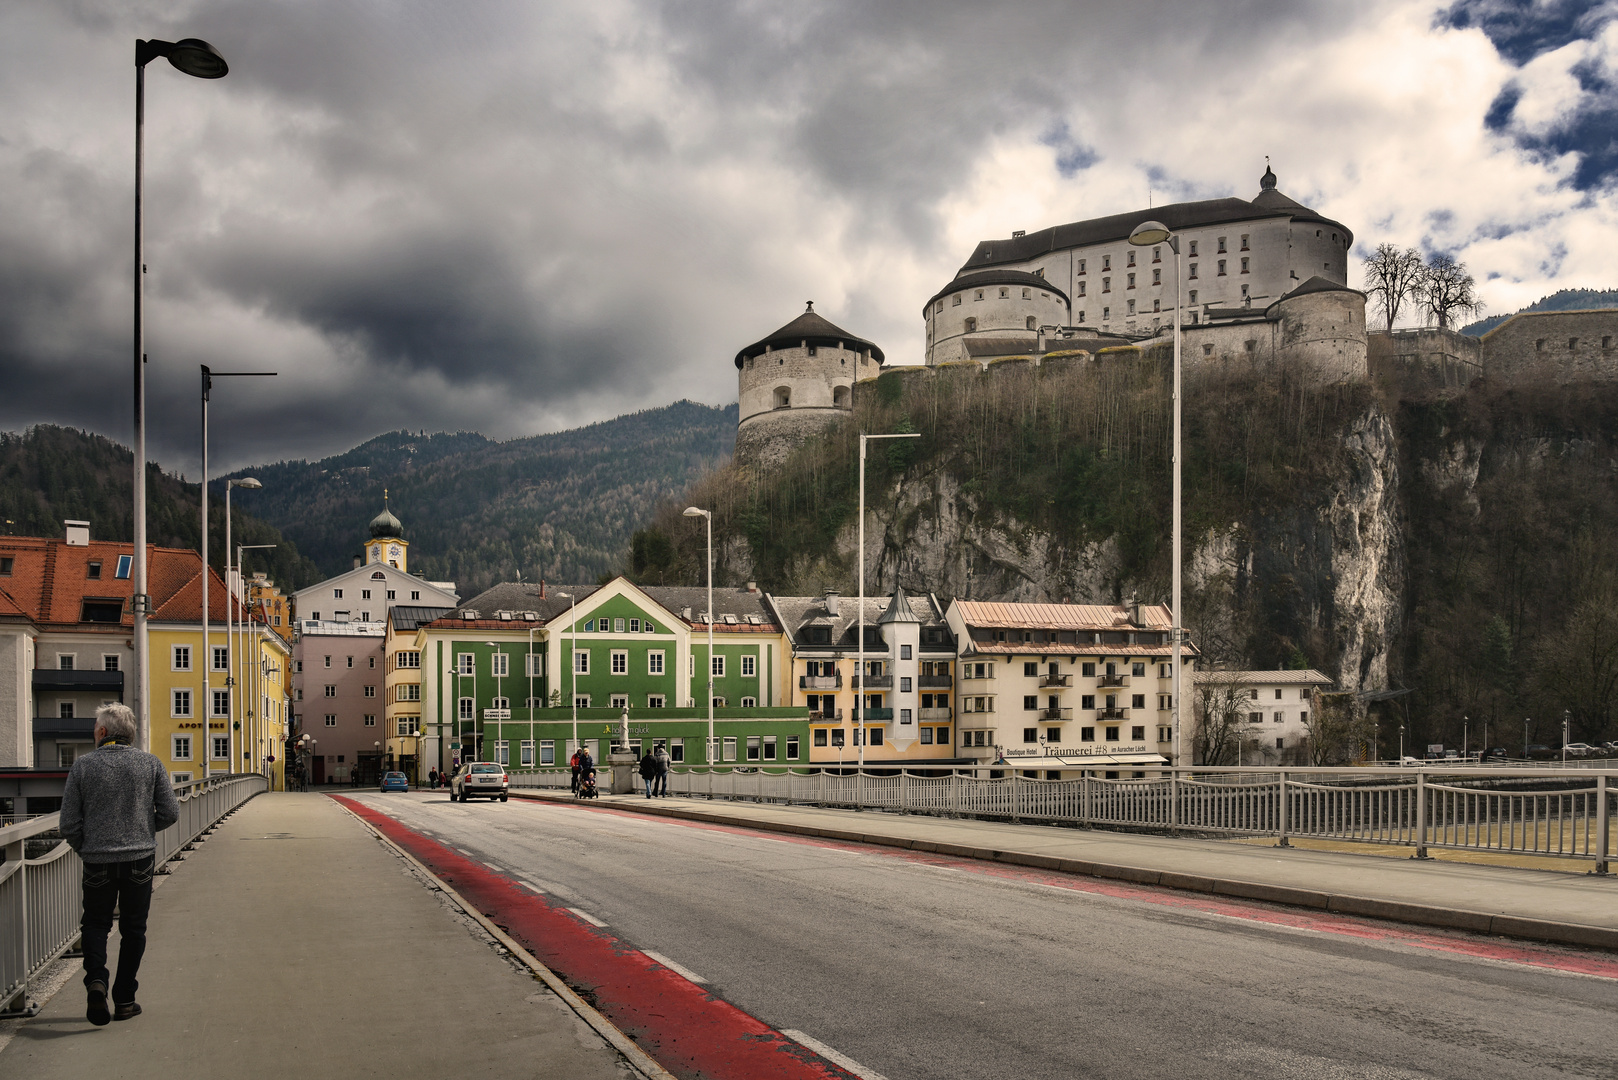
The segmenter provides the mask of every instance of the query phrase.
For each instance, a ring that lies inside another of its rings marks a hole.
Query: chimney
[[[540,599],[546,599],[546,586],[545,581],[542,577],[540,583]]]
[[[746,582],[746,591],[751,594],[756,594],[759,592],[756,581],[750,580]]]
[[[689,606],[685,606],[682,611],[682,618],[688,622],[693,622],[693,609]]]
[[[829,615],[835,617],[839,615],[839,594],[834,591],[828,591],[825,595],[824,604]]]
[[[1129,611],[1131,623],[1136,627],[1140,627],[1144,625],[1143,616],[1143,611],[1144,605],[1137,600],[1131,604]]]
[[[87,547],[89,543],[89,521],[66,520],[64,524],[66,528],[66,546],[78,546]]]
[[[360,556],[357,555],[353,557],[353,568],[358,569],[362,566],[362,561]]]

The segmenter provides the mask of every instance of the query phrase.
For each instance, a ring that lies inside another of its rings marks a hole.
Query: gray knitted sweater
[[[61,834],[86,864],[130,861],[155,852],[155,833],[178,821],[178,805],[163,763],[153,755],[124,744],[107,743],[74,761],[64,789],[60,821]]]

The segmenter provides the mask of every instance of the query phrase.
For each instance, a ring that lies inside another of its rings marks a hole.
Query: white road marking
[[[473,857],[473,853],[465,849],[455,848],[456,851],[460,853],[469,857]]]
[[[659,964],[675,972],[690,981],[697,984],[705,984],[706,980],[683,966],[663,955],[649,950],[642,950],[645,955]]]
[[[783,1029],[781,1033],[797,1042],[814,1051],[822,1057],[859,1077],[863,1080],[887,1080],[883,1075],[856,1062],[832,1048],[800,1031]]]
[[[519,883],[527,888],[540,895],[545,895],[545,891],[536,885],[528,881],[519,879]]]
[[[504,868],[491,863],[485,862],[482,864],[498,873],[505,873]]]
[[[577,908],[570,908],[565,909],[588,923],[597,927],[605,928],[608,925],[604,922]]]

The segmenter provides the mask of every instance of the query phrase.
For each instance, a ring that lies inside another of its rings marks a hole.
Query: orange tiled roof
[[[1099,605],[989,602],[957,600],[962,617],[969,626],[987,628],[1030,628],[1099,630],[1126,629],[1136,625],[1130,622],[1130,608],[1118,605]],[[1136,629],[1172,629],[1169,608],[1165,605],[1141,605],[1143,620]]]
[[[64,539],[0,536],[0,553],[13,559],[12,576],[0,580],[0,614],[22,615],[41,625],[82,626],[83,600],[91,598],[122,601],[125,609],[119,624],[96,623],[98,627],[132,626],[133,618],[128,603],[133,593],[132,579],[115,576],[119,557],[133,554],[133,543],[112,541],[92,541],[86,546],[69,546]],[[200,557],[197,551],[148,545],[148,590],[158,617],[182,621],[200,621]],[[226,609],[224,585],[218,573],[211,573],[210,616],[223,623]],[[189,618],[181,614],[187,605],[179,594],[192,585]],[[89,563],[101,562],[100,578],[89,578]]]

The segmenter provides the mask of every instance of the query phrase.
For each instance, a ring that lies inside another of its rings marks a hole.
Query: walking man
[[[162,762],[157,758],[132,746],[137,731],[133,712],[123,704],[107,704],[97,710],[93,734],[97,749],[73,762],[64,790],[60,821],[61,834],[83,861],[81,930],[88,1020],[97,1026],[133,1018],[143,1011],[136,1001],[138,970],[144,953],[155,863],[155,834],[178,820],[178,805]],[[108,938],[116,906],[121,940],[116,979],[111,984],[112,1010],[108,1003]]]
[[[647,750],[639,762],[639,773],[644,782],[646,798],[652,799],[657,785],[658,767],[656,758],[651,750]]]
[[[655,754],[658,770],[656,795],[663,797],[668,796],[668,785],[672,762],[670,757],[663,743],[656,743]]]

